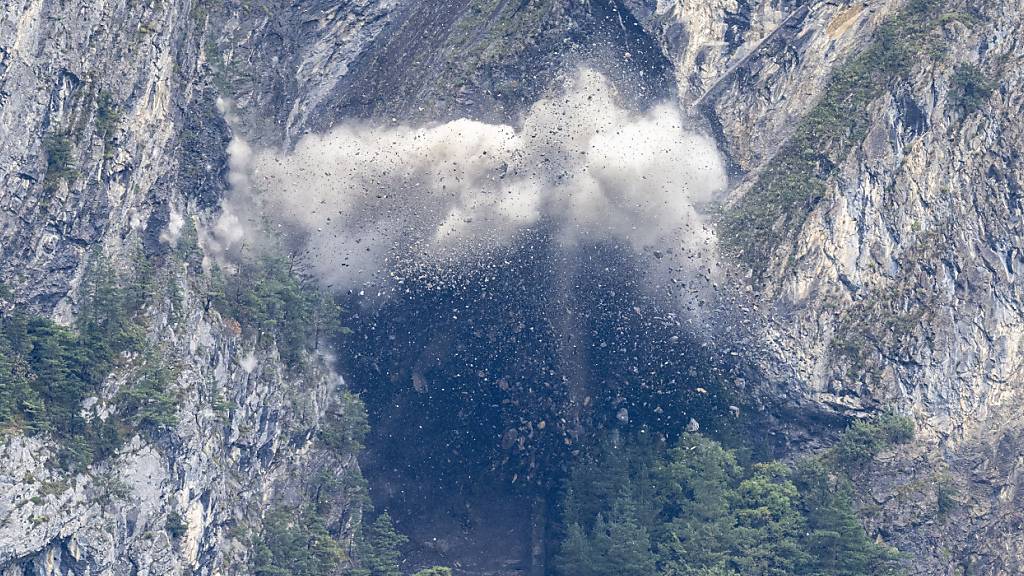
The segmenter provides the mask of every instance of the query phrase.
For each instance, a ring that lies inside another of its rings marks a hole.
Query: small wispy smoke
[[[172,247],[177,246],[185,221],[183,215],[173,206],[170,208],[167,226],[162,230],[159,236],[160,241]]]
[[[346,123],[323,135],[307,135],[291,150],[254,150],[237,137],[229,147],[231,193],[215,230],[210,231],[207,245],[219,254],[243,244],[258,245],[276,236],[304,250],[314,273],[330,284],[353,284],[370,280],[398,266],[461,266],[508,246],[519,235],[542,229],[564,251],[609,241],[667,258],[676,272],[707,268],[706,260],[697,265],[692,254],[713,247],[713,235],[703,224],[697,209],[725,190],[726,174],[713,140],[688,127],[675,106],[663,103],[640,115],[620,107],[610,83],[595,71],[581,70],[558,93],[531,106],[519,128],[464,119],[423,127]]]

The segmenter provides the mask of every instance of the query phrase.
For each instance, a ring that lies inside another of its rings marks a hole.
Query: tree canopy
[[[851,480],[842,465],[849,457],[871,458],[889,444],[908,440],[913,434],[912,424],[902,417],[886,415],[875,421],[853,424],[830,452],[801,461],[792,467],[777,461],[743,464],[735,452],[698,433],[685,433],[674,446],[639,440],[627,445],[609,442],[574,467],[562,500],[563,522],[561,544],[555,559],[556,570],[563,576],[665,575],[678,576],[781,576],[796,574],[816,576],[896,575],[900,573],[898,551],[869,537],[855,511]]]

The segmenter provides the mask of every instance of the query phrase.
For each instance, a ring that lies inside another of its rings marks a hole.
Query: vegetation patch
[[[188,527],[181,514],[175,511],[171,511],[167,516],[165,523],[165,529],[172,538],[177,540],[184,536]]]
[[[385,512],[378,515],[372,523],[359,525],[351,555],[339,535],[332,532],[327,515],[314,507],[306,506],[297,515],[294,510],[278,508],[265,515],[261,538],[255,549],[253,560],[253,570],[256,576],[327,576],[340,574],[346,576],[401,576],[401,548],[409,539],[397,532],[389,515]]]
[[[82,289],[84,303],[75,327],[64,327],[17,306],[0,317],[0,427],[7,430],[50,435],[59,442],[58,462],[65,468],[80,468],[111,454],[133,433],[140,432],[154,437],[174,425],[177,399],[171,388],[176,375],[171,367],[164,364],[157,350],[146,343],[141,311],[153,289],[153,270],[140,258],[130,274],[118,274],[102,259],[90,272]],[[115,399],[116,413],[105,419],[88,419],[82,414],[84,400],[100,396],[106,378],[119,367],[132,373]]]
[[[937,514],[940,519],[944,519],[959,507],[959,502],[960,492],[949,473],[946,472],[939,475],[934,481],[936,488],[936,504]]]
[[[904,444],[913,439],[915,430],[913,422],[905,417],[890,413],[886,413],[873,420],[857,420],[845,432],[827,455],[831,468],[853,471],[874,459],[882,450],[897,444]]]
[[[834,72],[820,101],[800,123],[793,135],[765,168],[751,189],[723,214],[720,224],[724,247],[753,270],[755,282],[760,282],[778,246],[793,240],[811,211],[827,195],[827,181],[835,174],[838,165],[866,135],[870,124],[869,104],[897,81],[907,77],[915,65],[924,60],[939,58],[944,50],[940,27],[951,19],[967,19],[966,15],[950,12],[942,0],[911,0],[904,9],[881,26],[866,49]]]
[[[977,66],[970,64],[961,64],[956,67],[951,80],[950,100],[963,115],[968,115],[978,110],[987,102],[994,92],[995,85]]]
[[[221,313],[238,321],[248,335],[265,342],[269,339],[276,343],[281,358],[290,368],[303,368],[305,361],[305,353],[318,350],[320,345],[344,330],[340,323],[341,311],[333,299],[323,295],[313,281],[300,274],[289,259],[270,257],[244,265],[237,274],[227,277],[215,271],[214,287],[210,294],[214,304]]]
[[[364,439],[369,432],[369,426],[365,407],[361,399],[347,390],[342,390],[340,401],[335,408],[329,410],[323,420],[319,436],[320,446],[337,454],[354,454],[362,451]]]
[[[104,158],[110,159],[113,154],[116,130],[121,118],[121,113],[113,97],[109,92],[101,90],[97,98],[97,105],[95,119],[95,123],[96,135],[102,140],[104,147]]]
[[[363,526],[356,540],[355,549],[359,567],[350,571],[351,576],[401,576],[401,547],[408,543],[408,538],[396,531],[389,514],[385,511],[377,516],[373,522]]]
[[[361,450],[368,429],[365,409],[358,397],[343,391],[340,399],[328,412],[315,448],[324,450],[333,464],[311,474],[311,480],[305,486],[300,505],[274,508],[264,516],[262,530],[252,544],[252,570],[258,576],[402,576],[402,549],[409,539],[396,530],[390,515],[385,511],[378,514],[371,521],[360,512],[371,507],[365,482],[358,468],[347,468],[341,477],[336,472],[347,458]],[[435,576],[444,576],[443,570]]]
[[[294,510],[274,509],[264,517],[262,541],[256,549],[254,557],[254,573],[258,576],[325,576],[336,574],[347,556],[343,547],[326,528],[325,519],[319,514],[307,509],[296,514]]]
[[[44,191],[53,192],[61,182],[73,183],[77,176],[73,158],[73,149],[68,135],[63,133],[54,133],[44,137],[42,144],[43,150],[46,160],[46,170],[43,181]]]
[[[453,573],[451,568],[435,566],[416,572],[413,576],[452,576]]]
[[[777,461],[744,464],[740,453],[723,447],[716,441],[696,433],[685,433],[674,446],[642,439],[630,446],[610,444],[575,465],[562,498],[562,538],[555,562],[557,573],[566,576],[649,576],[654,574],[702,576],[813,574],[823,576],[900,575],[898,551],[869,537],[854,509],[854,491],[849,472],[853,464],[867,461],[889,445],[910,440],[914,427],[908,419],[887,414],[876,421],[854,424],[844,433],[834,449],[790,466]]]

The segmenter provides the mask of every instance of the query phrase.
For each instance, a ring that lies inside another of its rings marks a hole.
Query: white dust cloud
[[[169,219],[167,225],[161,232],[159,236],[159,241],[169,245],[172,247],[176,247],[185,223],[184,218],[180,212],[172,206],[169,211]]]
[[[674,104],[661,104],[640,115],[618,106],[612,86],[596,72],[584,70],[566,82],[564,90],[531,106],[519,128],[464,119],[423,127],[346,123],[323,135],[308,135],[290,151],[254,150],[237,137],[229,147],[232,193],[221,218],[206,243],[217,253],[277,236],[302,247],[314,272],[330,284],[365,282],[404,266],[459,266],[494,253],[526,232],[541,230],[567,251],[609,241],[665,257],[676,272],[708,268],[706,259],[693,256],[713,252],[713,238],[702,222],[696,207],[713,200],[726,189],[726,174],[713,140],[688,128]]]

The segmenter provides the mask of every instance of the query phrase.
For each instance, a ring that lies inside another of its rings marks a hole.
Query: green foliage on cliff
[[[0,318],[0,416],[5,424],[37,431],[51,432],[59,436],[73,435],[84,429],[84,423],[78,413],[82,400],[96,388],[97,382],[91,377],[88,360],[89,354],[77,334],[48,320],[17,310]]]
[[[188,526],[181,514],[175,511],[171,511],[167,516],[165,523],[165,529],[170,536],[175,539],[180,539],[187,531]]]
[[[70,140],[66,134],[60,133],[55,133],[43,137],[42,146],[46,161],[46,170],[43,181],[44,189],[48,191],[55,189],[59,182],[64,181],[73,182],[77,175],[73,161],[73,152]]]
[[[827,193],[826,183],[852,148],[865,138],[871,119],[869,105],[897,80],[906,77],[918,62],[941,55],[943,44],[940,28],[948,15],[943,0],[911,0],[902,10],[879,27],[869,45],[859,54],[834,72],[819,102],[800,123],[794,133],[773,159],[765,167],[752,188],[723,215],[720,228],[725,246],[750,267],[758,281],[767,268],[777,247],[791,241],[812,209]]]
[[[264,517],[262,540],[254,553],[254,573],[258,576],[327,576],[337,574],[342,562],[346,557],[343,547],[326,528],[325,521],[321,515],[309,510],[297,512],[283,509],[274,509]]]
[[[132,430],[139,430],[154,438],[164,431],[170,429],[177,423],[176,410],[178,398],[173,386],[176,374],[157,354],[148,353],[143,366],[138,372],[131,384],[120,391],[115,398],[115,404],[118,408],[121,422]]]
[[[282,360],[290,367],[298,368],[302,366],[305,353],[317,350],[322,342],[341,331],[339,307],[296,270],[289,259],[276,257],[246,264],[235,274],[229,277],[219,276],[219,289],[212,291],[215,306],[223,313],[239,322],[243,330],[260,339],[270,338],[275,341]]]
[[[154,276],[152,268],[141,257],[136,259],[136,265],[130,273],[117,273],[106,260],[99,260],[88,273],[81,289],[83,302],[76,326],[89,356],[88,366],[92,379],[101,382],[122,359],[123,352],[141,352],[145,343],[145,331],[138,320],[138,316],[149,295],[154,292]]]
[[[369,426],[365,406],[359,397],[346,390],[342,390],[338,404],[330,409],[324,417],[319,437],[320,445],[338,454],[354,454],[360,452],[363,448],[363,442],[369,431]]]
[[[199,244],[199,235],[194,220],[190,217],[185,217],[183,225],[181,229],[180,235],[174,249],[176,257],[186,266],[188,272],[195,275],[200,275],[203,271],[203,260],[204,256],[203,251]]]
[[[873,420],[860,420],[853,423],[845,432],[829,454],[833,466],[850,469],[868,462],[890,445],[905,443],[912,439],[914,434],[913,422],[905,417],[896,414],[886,413]]]
[[[356,396],[342,389],[340,398],[325,414],[320,435],[316,439],[315,449],[323,451],[315,460],[323,466],[302,482],[304,493],[298,506],[271,510],[264,518],[262,530],[251,547],[254,551],[252,566],[256,575],[315,576],[323,574],[338,574],[346,576],[401,576],[401,549],[408,539],[396,530],[389,514],[383,511],[371,521],[359,511],[373,508],[368,497],[366,484],[358,467],[352,467],[350,459],[362,449],[363,439],[368,430],[367,417],[363,402]]]
[[[298,511],[282,508],[273,509],[264,517],[261,537],[255,548],[253,558],[253,571],[258,576],[323,576],[339,574],[346,576],[401,576],[401,549],[409,539],[397,531],[387,512],[381,513],[370,523],[360,523],[355,537],[351,556],[346,552],[342,537],[329,527],[330,519],[327,513],[314,507],[304,507]]]
[[[93,458],[105,456],[110,450],[112,429],[100,423],[88,423],[81,415],[82,401],[98,392],[106,373],[95,366],[91,351],[80,335],[47,319],[16,310],[0,319],[0,422],[5,428],[24,431],[31,434],[48,433],[59,441],[61,464],[70,467],[89,463]]]
[[[401,547],[408,543],[408,538],[396,530],[389,514],[385,511],[377,516],[373,522],[364,526],[357,537],[355,545],[356,557],[360,566],[350,572],[350,576],[401,576]]]
[[[956,68],[951,79],[950,99],[963,114],[970,114],[981,108],[993,94],[995,87],[994,83],[976,66],[969,64],[960,64]]]
[[[154,435],[175,423],[176,395],[171,391],[175,373],[146,342],[140,322],[141,309],[152,290],[153,272],[141,259],[130,274],[119,274],[101,259],[91,269],[80,291],[84,301],[75,327],[64,327],[15,305],[0,318],[0,426],[33,434],[46,433],[58,440],[60,465],[71,468],[80,467],[112,454],[129,435],[137,431]],[[114,399],[115,413],[106,419],[86,419],[82,414],[83,402],[90,397],[99,397],[108,375],[117,367],[127,368],[131,374]]]
[[[574,467],[562,503],[564,531],[554,566],[563,576],[666,575],[694,576],[731,575],[778,576],[793,574],[840,576],[900,574],[898,554],[893,548],[877,543],[866,533],[854,509],[854,491],[844,466],[851,453],[862,462],[893,443],[907,441],[914,431],[906,419],[887,415],[873,422],[851,426],[833,450],[790,467],[780,462],[743,464],[737,453],[700,434],[684,434],[673,448],[645,440],[631,446],[606,446]]]
[[[858,576],[866,574],[901,574],[897,567],[898,555],[894,549],[876,543],[868,535],[854,509],[854,489],[849,477],[831,467],[822,459],[812,458],[799,463],[794,472],[794,481],[800,490],[806,531],[802,538],[805,547],[812,553],[803,565],[804,573],[834,576]]]
[[[414,574],[414,576],[452,576],[453,573],[451,568],[435,566],[425,569],[419,571]]]
[[[102,140],[104,148],[104,158],[110,158],[113,152],[116,129],[121,119],[121,113],[114,98],[110,92],[101,89],[96,99],[95,127],[97,136]]]

